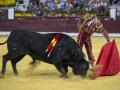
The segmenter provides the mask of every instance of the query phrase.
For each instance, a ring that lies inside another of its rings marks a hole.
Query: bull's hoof
[[[33,61],[29,63],[29,64],[33,65],[35,62],[36,61]]]
[[[18,75],[17,71],[16,73],[14,73],[15,76],[19,76]]]
[[[0,74],[0,78],[3,78],[4,76],[1,72]]]
[[[35,65],[35,66],[40,64],[42,62],[38,60],[34,61],[33,61],[28,64],[34,65]]]
[[[66,75],[60,75],[60,77],[65,79],[69,79],[70,78]]]

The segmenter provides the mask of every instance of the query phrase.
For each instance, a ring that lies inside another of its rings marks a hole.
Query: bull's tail
[[[6,44],[7,43],[7,39],[5,42],[1,43],[0,44],[1,45]]]

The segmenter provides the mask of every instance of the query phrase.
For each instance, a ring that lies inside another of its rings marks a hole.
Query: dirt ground
[[[68,76],[71,78],[67,79],[64,79],[59,77],[60,74],[59,73],[54,66],[41,62],[37,62],[34,66],[27,64],[32,60],[29,56],[25,56],[17,65],[17,67],[19,74],[18,76],[14,76],[12,69],[11,64],[9,61],[7,64],[7,69],[4,77],[2,78],[0,78],[0,90],[120,90],[120,73],[119,73],[116,75],[112,76],[98,77],[97,79],[93,80],[89,77],[90,72],[89,71],[87,75],[84,79],[80,77],[73,75],[71,68],[69,68]],[[93,37],[93,52],[95,56],[96,60],[97,59],[100,49],[105,42],[105,39],[96,37]],[[2,56],[7,52],[6,45],[1,45],[0,48],[0,68],[1,70]],[[6,40],[8,38],[4,36],[0,36],[0,42],[2,42]],[[115,38],[118,46],[120,52],[120,38]],[[86,52],[85,50],[84,52]]]

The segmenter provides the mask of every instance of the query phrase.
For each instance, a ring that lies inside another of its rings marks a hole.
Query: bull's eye
[[[61,48],[58,48],[58,50],[61,50]]]
[[[14,47],[13,49],[16,50],[18,48]]]
[[[86,67],[86,63],[85,65],[84,63],[82,67],[85,69],[86,69],[87,65]]]
[[[19,38],[16,37],[15,39],[17,40]]]

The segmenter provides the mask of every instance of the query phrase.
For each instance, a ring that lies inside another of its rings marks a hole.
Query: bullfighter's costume
[[[94,79],[99,76],[109,76],[117,74],[119,71],[120,73],[120,60],[119,53],[116,42],[115,41],[114,39],[111,43],[110,40],[109,36],[107,32],[103,27],[102,23],[98,20],[97,19],[94,15],[90,14],[87,14],[85,15],[81,18],[79,19],[78,26],[79,34],[77,40],[78,45],[82,48],[84,43],[87,52],[90,63],[92,66],[93,73],[91,75],[93,79]],[[95,60],[92,52],[92,48],[91,35],[95,32],[101,32],[104,36],[108,42],[104,45],[103,46],[99,54],[99,56],[95,66],[94,67],[94,62]]]
[[[79,19],[78,23],[78,27],[79,33],[77,38],[77,42],[80,47],[82,48],[84,43],[86,49],[89,61],[93,68],[94,66],[94,60],[95,62],[94,56],[92,52],[92,46],[91,37],[93,33],[97,32],[101,32],[104,36],[108,42],[110,41],[107,31],[104,29],[102,23],[98,20],[97,19],[95,16],[96,15],[91,14],[87,14],[85,15]]]

